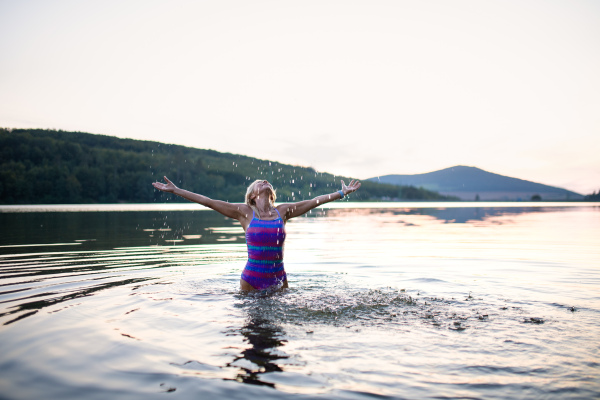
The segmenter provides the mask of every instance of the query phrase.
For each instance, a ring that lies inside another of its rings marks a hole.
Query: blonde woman
[[[346,195],[359,189],[361,185],[359,181],[352,180],[348,186],[342,181],[342,188],[336,192],[300,202],[280,204],[275,207],[276,192],[272,185],[266,180],[256,180],[248,187],[245,198],[245,203],[231,203],[213,199],[176,187],[165,175],[164,179],[166,183],[156,182],[152,184],[156,189],[174,194],[212,209],[227,217],[238,220],[244,229],[248,252],[248,260],[242,274],[240,282],[242,290],[247,291],[260,290],[271,288],[287,288],[288,284],[283,262],[283,249],[286,236],[285,225],[288,220],[300,216],[321,205],[342,198]]]

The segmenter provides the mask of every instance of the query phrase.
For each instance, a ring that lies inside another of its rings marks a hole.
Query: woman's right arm
[[[304,214],[313,209],[323,204],[343,198],[347,194],[354,192],[360,188],[361,184],[359,181],[352,180],[347,187],[342,179],[342,189],[343,197],[338,191],[331,194],[327,194],[319,196],[311,200],[299,201],[301,202],[287,204],[283,204],[277,207],[280,213],[284,214],[286,221]]]
[[[155,188],[164,192],[172,193],[181,197],[189,201],[195,202],[212,209],[227,217],[239,220],[248,219],[248,214],[251,215],[252,211],[246,204],[240,203],[239,204],[231,203],[219,200],[215,200],[205,196],[176,187],[165,175],[164,180],[168,183],[155,182],[152,184]]]

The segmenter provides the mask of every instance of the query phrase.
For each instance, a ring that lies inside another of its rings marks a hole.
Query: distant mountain
[[[397,185],[408,185],[418,187],[437,192],[444,195],[455,196],[463,200],[491,200],[510,201],[521,200],[526,201],[531,200],[533,196],[538,196],[543,200],[583,200],[584,196],[580,194],[560,188],[488,172],[475,167],[461,166],[457,166],[424,174],[406,175],[387,175],[367,180]]]

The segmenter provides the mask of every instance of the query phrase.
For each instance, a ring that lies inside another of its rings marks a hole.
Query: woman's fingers
[[[156,182],[152,183],[153,187],[159,190],[167,192],[173,192],[176,188],[176,187],[165,175],[163,178],[168,183]]]
[[[349,192],[353,192],[359,189],[361,185],[359,181],[357,180],[351,180],[349,184],[347,186],[343,180],[341,180],[342,188],[342,190],[349,190]]]
[[[352,181],[349,186],[349,188],[353,191],[359,190],[357,189],[360,188],[361,185],[359,181],[352,180]]]

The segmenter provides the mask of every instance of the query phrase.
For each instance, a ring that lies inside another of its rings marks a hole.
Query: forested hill
[[[247,186],[255,179],[268,179],[277,190],[278,202],[296,201],[331,192],[340,188],[340,180],[344,179],[348,183],[350,179],[318,172],[311,168],[299,167],[233,154],[148,141],[143,141],[77,132],[30,129],[0,129],[0,204],[64,204],[87,203],[143,203],[168,201],[186,201],[176,196],[168,196],[154,189],[150,184],[166,175],[178,186],[207,196],[232,202],[243,202]],[[361,190],[350,196],[352,200],[380,200],[384,199],[415,200],[449,199],[434,192],[409,186],[399,186],[363,181]]]

